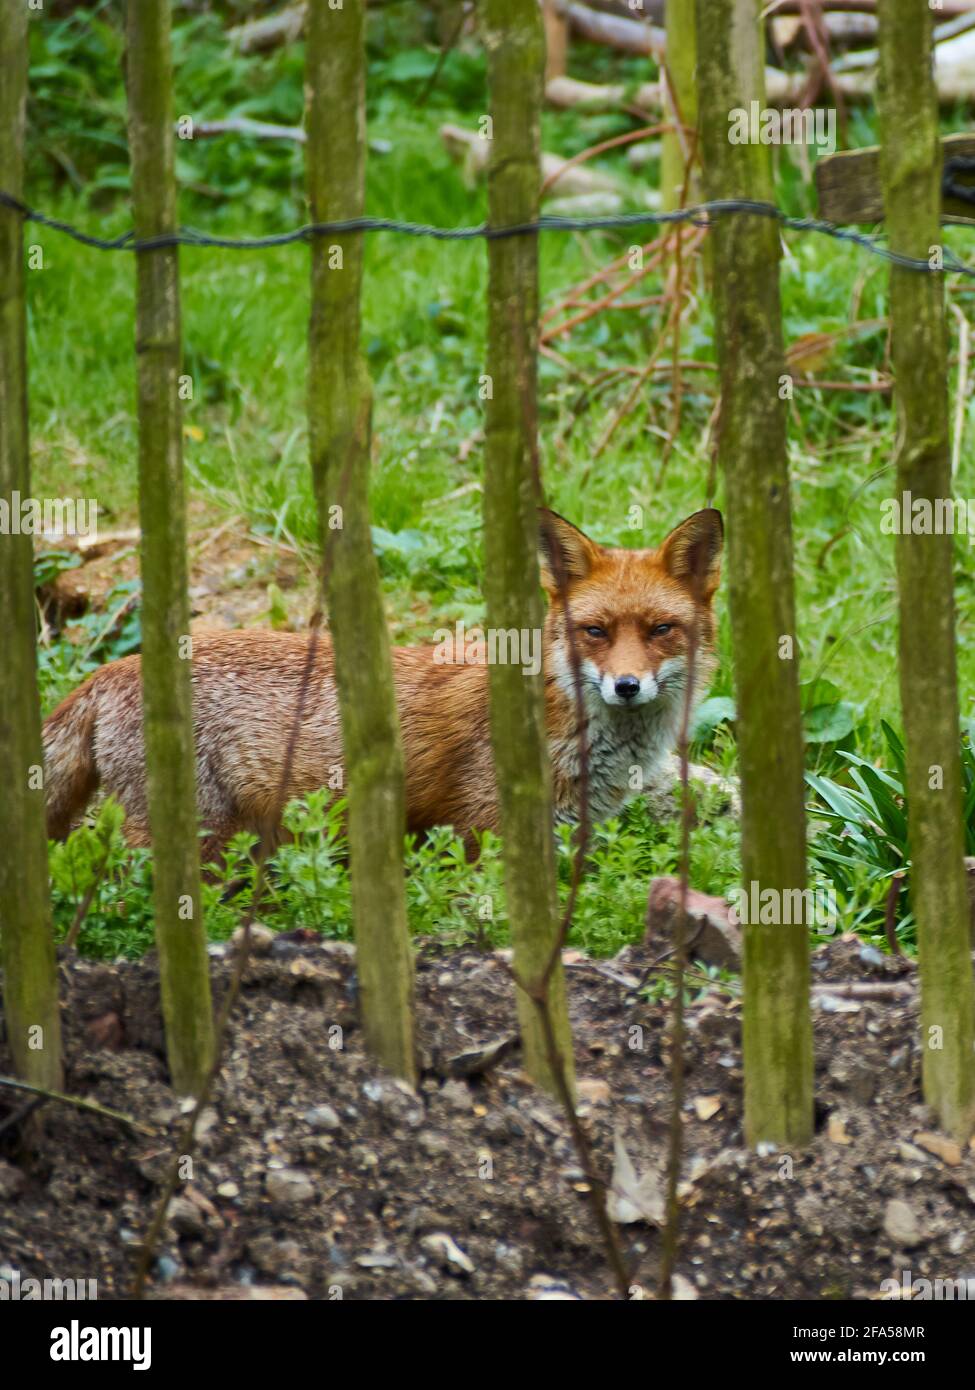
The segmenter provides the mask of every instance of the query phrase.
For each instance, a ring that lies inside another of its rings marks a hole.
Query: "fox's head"
[[[721,513],[711,508],[696,512],[670,532],[657,549],[604,548],[556,513],[540,511],[540,571],[550,601],[546,629],[551,675],[567,694],[572,690],[569,623],[576,643],[588,705],[600,699],[606,707],[631,710],[656,703],[672,707],[685,685],[691,640],[696,624],[697,644],[694,660],[694,683],[697,688],[713,669],[714,617],[711,603],[719,581],[723,533]]]

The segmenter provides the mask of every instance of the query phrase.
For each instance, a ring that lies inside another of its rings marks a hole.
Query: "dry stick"
[[[877,9],[877,0],[825,0],[821,7],[824,11],[834,13],[855,13],[874,14]],[[801,14],[804,0],[770,0],[761,13],[762,18],[774,15],[792,15]],[[951,4],[950,2],[938,7],[938,13],[947,19],[972,14],[970,7],[959,4]]]
[[[28,1093],[45,1101],[54,1101],[96,1114],[121,1124],[138,1133],[151,1136],[153,1131],[123,1112],[118,1111],[89,1099],[75,1096],[56,1090],[39,1087],[18,1079],[0,1075],[0,1086]]]
[[[678,907],[674,922],[675,932],[673,1022],[671,1046],[671,1110],[669,1131],[665,1204],[666,1218],[662,1239],[659,1297],[668,1301],[672,1296],[672,1279],[677,1253],[679,1233],[679,1205],[677,1191],[682,1157],[683,1125],[682,1111],[685,1087],[685,1041],[684,990],[686,963],[687,911],[692,805],[689,784],[688,740],[694,685],[694,672],[699,636],[696,614],[690,633],[685,691],[678,751],[680,759],[682,801],[680,887]]]
[[[459,11],[459,18],[454,28],[446,41],[442,44],[434,67],[414,103],[415,109],[423,108],[440,78],[446,60],[457,44],[461,36],[464,26],[470,16],[471,8],[465,4],[461,4]]]
[[[680,301],[674,297],[670,314],[647,364],[642,370],[623,402],[618,408],[593,451],[593,457],[598,458],[609,443],[619,424],[632,407],[642,387],[655,368],[658,359],[665,345],[667,335],[671,331],[675,316],[679,316],[682,309]],[[693,251],[703,238],[704,232],[699,230],[694,237],[689,249]]]
[[[557,169],[553,170],[541,185],[539,196],[541,200],[555,182],[559,180],[568,169],[598,156],[606,151],[676,129],[671,123],[659,123],[654,125],[641,127],[635,130],[605,140],[576,154],[568,159]]]
[[[877,382],[851,382],[827,380],[822,380],[814,378],[794,378],[792,384],[796,388],[847,392],[856,393],[872,393],[889,394],[893,389],[893,383],[890,379]]]
[[[296,143],[304,144],[307,139],[306,132],[300,127],[253,121],[246,118],[240,117],[198,122],[193,125],[193,138],[212,138],[230,134],[235,134],[255,139],[289,140]],[[177,125],[177,133],[181,128]]]
[[[610,279],[615,272],[622,269],[629,257],[629,251],[625,251],[599,270],[594,272],[588,277],[571,288],[565,298],[544,311],[540,321],[543,325],[563,309],[574,307],[587,291]],[[665,234],[661,234],[641,246],[641,253],[645,256],[655,253],[663,247],[667,238]]]
[[[842,91],[832,69],[829,47],[829,34],[824,22],[820,0],[800,0],[801,20],[812,51],[819,64],[820,70],[817,86],[824,80],[829,87],[833,97],[839,121],[841,142],[845,145],[847,141],[847,113]],[[808,104],[805,97],[800,97],[798,105]],[[816,93],[810,90],[808,100],[812,100]]]
[[[566,333],[579,324],[588,320],[610,305],[630,287],[638,283],[660,264],[664,251],[663,238],[659,238],[659,248],[649,260],[637,271],[598,300],[592,301],[575,315],[555,326],[547,329],[541,336],[541,342],[545,343]]]

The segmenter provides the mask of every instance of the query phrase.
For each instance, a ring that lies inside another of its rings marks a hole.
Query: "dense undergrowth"
[[[881,501],[891,494],[894,422],[887,392],[800,389],[790,408],[797,599],[812,815],[811,873],[836,885],[842,922],[879,941],[890,877],[906,865],[905,818],[899,768],[893,541],[880,530]],[[484,352],[485,254],[481,242],[443,243],[383,234],[368,238],[363,318],[367,355],[375,387],[373,519],[394,641],[427,641],[437,626],[482,615],[479,476],[482,414],[477,390]],[[193,517],[239,515],[262,542],[290,547],[314,566],[315,524],[304,425],[308,252],[299,245],[260,251],[184,250],[181,260],[186,362],[196,387],[184,418]],[[602,449],[599,443],[662,331],[660,307],[604,311],[561,338],[540,364],[541,449],[549,499],[601,542],[650,545],[707,498],[715,377],[708,369],[685,372],[680,427],[661,477],[672,406],[670,376],[656,374]],[[28,278],[34,491],[97,499],[104,528],[134,523],[136,501],[132,258],[88,249],[34,226],[27,240],[43,249],[43,266]],[[482,221],[485,191],[453,163],[438,133],[445,121],[473,129],[487,103],[480,49],[466,38],[439,63],[433,22],[425,6],[387,3],[369,21],[369,213],[449,226]],[[50,9],[32,23],[28,198],[47,212],[108,236],[129,226],[120,5],[105,1]],[[785,235],[781,277],[785,333],[797,375],[870,387],[886,372],[887,266],[854,247],[811,235]],[[303,45],[243,58],[225,39],[225,22],[248,6],[175,5],[176,113],[202,120],[240,116],[288,125],[301,124]],[[305,220],[301,145],[231,136],[178,143],[182,222],[228,235],[261,235]],[[125,850],[111,809],[51,854],[56,920],[63,932],[97,873],[81,946],[99,954],[139,952],[151,940],[150,865],[144,852]],[[677,827],[634,805],[621,820],[598,827],[572,930],[579,945],[604,954],[640,934],[648,877],[677,869]],[[499,942],[505,935],[498,843],[488,836],[474,865],[447,831],[409,849],[411,915],[418,934]],[[289,811],[290,839],[277,855],[261,917],[275,925],[349,931],[348,883],[337,815],[316,798]],[[40,670],[46,711],[94,667],[139,645],[137,586],[129,581],[104,606],[44,638]],[[547,234],[540,242],[545,307],[630,245],[632,233]],[[727,624],[722,611],[719,674],[697,724],[695,756],[734,772],[734,708]],[[692,835],[692,882],[722,895],[738,882],[737,828],[730,817],[701,815]],[[567,157],[634,127],[629,115],[545,112],[544,147]],[[210,934],[221,938],[238,922],[251,872],[246,844],[236,843],[206,896]],[[967,637],[975,604],[971,552],[963,536],[955,548],[963,714],[971,715],[975,660]],[[714,362],[704,264],[690,263],[681,357]],[[775,151],[778,204],[797,216],[817,211],[807,161],[788,149]],[[652,78],[652,65],[576,46],[574,74],[594,80]],[[632,170],[622,150],[592,164],[616,176],[635,207],[657,180],[657,162]],[[956,480],[959,496],[975,493],[969,427]],[[865,116],[853,115],[850,141],[867,144],[874,134]],[[909,946],[914,928],[904,893],[897,928]],[[66,555],[41,559],[39,579],[76,560]],[[973,815],[970,744],[965,739],[969,825]],[[567,885],[570,847],[562,842],[559,875]],[[949,242],[964,257],[967,234],[954,230]],[[952,301],[967,312],[967,291],[951,285]],[[637,294],[659,293],[660,276],[651,275]],[[244,890],[227,899],[225,884],[244,880]],[[643,527],[632,529],[633,506],[642,507]]]

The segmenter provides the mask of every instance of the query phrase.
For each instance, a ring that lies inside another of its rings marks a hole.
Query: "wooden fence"
[[[411,964],[403,875],[403,763],[378,571],[371,546],[368,507],[370,388],[360,350],[361,233],[319,236],[311,247],[309,435],[349,780],[350,861],[364,1031],[376,1059],[407,1080],[415,1080]],[[729,579],[743,808],[742,879],[784,892],[806,889],[803,759],[793,578],[777,228],[769,218],[719,217],[710,233],[721,397],[720,446],[728,521]],[[214,1047],[200,890],[189,687],[190,657],[181,436],[178,252],[169,247],[137,251],[136,371],[139,427],[146,739],[155,866],[155,909],[169,1065],[176,1089],[194,1092],[211,1067]],[[972,976],[964,873],[950,537],[902,535],[897,543],[901,670],[923,1006],[924,1089],[947,1131],[968,1137],[975,1099]],[[30,537],[0,537],[0,600],[5,639],[0,671],[0,896],[7,1031],[18,1076],[42,1088],[60,1081],[57,981],[48,901]],[[541,681],[499,664],[490,673],[508,900],[526,1065],[539,1083],[572,1100],[572,1046],[562,971]],[[534,510],[541,497],[536,445],[537,233],[489,241],[487,372],[494,388],[487,408],[484,517],[489,622],[503,628],[541,625]],[[745,927],[744,1024],[747,1141],[799,1147],[813,1134],[813,1073],[807,928],[753,925]],[[764,100],[764,52],[758,0],[697,0],[697,23],[669,24],[684,104],[696,105],[707,198],[773,199],[768,147],[728,142],[728,111]],[[881,7],[885,204],[893,249],[923,257],[939,239],[940,199],[936,101],[930,74],[930,11],[915,0],[885,0]],[[361,215],[365,182],[364,3],[312,4],[307,42],[307,175],[313,220],[332,223]],[[483,0],[493,127],[488,209],[494,227],[534,221],[539,205],[539,123],[545,60],[538,0]],[[949,497],[943,278],[894,267],[890,305],[899,407],[898,485],[918,497]],[[128,6],[128,94],[135,230],[141,240],[176,227],[168,0],[141,0]],[[18,212],[0,207],[0,495],[29,495],[23,230]],[[23,0],[0,0],[0,189],[22,194],[28,22]],[[697,91],[688,97],[687,74],[697,67]]]

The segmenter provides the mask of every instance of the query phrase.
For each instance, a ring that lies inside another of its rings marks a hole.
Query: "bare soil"
[[[380,1299],[609,1298],[615,1294],[587,1200],[587,1183],[558,1107],[527,1083],[514,1045],[492,1062],[489,1045],[512,1036],[515,1021],[511,979],[497,954],[419,952],[417,1006],[423,1075],[417,1094],[381,1074],[365,1055],[357,1023],[354,956],[348,947],[301,934],[278,937],[248,967],[212,1109],[204,1117],[199,1148],[153,1268],[155,1296],[244,1296],[257,1289],[285,1297]],[[713,993],[689,1006],[679,1294],[706,1299],[878,1298],[888,1278],[975,1278],[975,1152],[939,1140],[921,1100],[914,968],[843,938],[814,954],[814,981],[911,985],[889,997],[850,998],[816,991],[815,1029],[818,1133],[808,1150],[794,1155],[743,1149],[739,1004]],[[66,1089],[126,1112],[151,1128],[152,1138],[64,1104],[48,1104],[38,1150],[25,1156],[16,1126],[0,1134],[0,1276],[97,1278],[99,1298],[125,1297],[185,1106],[167,1084],[155,961],[63,965]],[[567,954],[581,1106],[601,1173],[613,1172],[615,1132],[643,1183],[649,1212],[665,1156],[670,1090],[669,1005],[643,1000],[638,985],[654,956],[644,948],[629,948],[610,963]],[[661,1236],[652,1219],[619,1225],[636,1295],[653,1294]],[[227,985],[231,947],[213,947],[212,975],[217,998]],[[23,1098],[0,1088],[0,1126]],[[9,1057],[0,1044],[0,1071],[9,1074]]]

